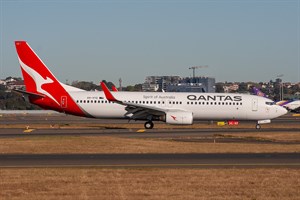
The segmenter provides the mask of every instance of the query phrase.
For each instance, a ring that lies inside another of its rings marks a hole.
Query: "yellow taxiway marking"
[[[300,117],[300,114],[294,114],[291,116],[296,117]]]
[[[141,133],[145,132],[145,129],[140,129],[135,132]]]
[[[27,129],[22,132],[26,133],[29,133],[35,130],[36,129]]]

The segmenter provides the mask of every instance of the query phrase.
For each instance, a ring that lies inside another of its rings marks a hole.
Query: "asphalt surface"
[[[266,167],[275,167],[300,168],[300,153],[243,153],[237,154],[228,153],[224,154],[0,154],[0,167],[9,167],[13,168],[24,167],[104,167],[108,168],[117,167],[135,168],[146,167],[165,167],[180,168],[184,167],[201,168],[243,168]],[[241,128],[237,127],[231,128],[179,129],[156,129],[139,131],[138,129],[108,129],[96,127],[91,127],[83,129],[63,129],[59,128],[39,129],[31,129],[27,130],[21,129],[0,129],[0,138],[38,137],[67,136],[113,136],[129,138],[167,138],[176,141],[191,142],[211,142],[217,140],[218,142],[261,143],[275,143],[271,140],[267,140],[259,141],[254,139],[224,138],[218,136],[227,133],[233,134],[244,132],[252,132],[257,131],[265,133],[278,132],[300,132],[300,128],[291,128],[290,124],[300,124],[300,117],[294,117],[288,115],[272,121],[272,123],[286,124],[285,128],[263,128],[259,130],[252,128]],[[0,117],[0,124],[70,124],[77,124],[121,123],[128,123],[128,120],[105,120],[91,119],[61,115],[57,116],[47,115],[11,115]],[[298,144],[299,142],[280,142],[283,144]],[[133,123],[144,123],[142,122],[130,122]],[[209,123],[207,122],[195,122],[198,123]]]
[[[36,137],[79,136],[95,136],[99,137],[110,136],[125,138],[133,138],[172,139],[173,141],[190,142],[214,142],[214,141],[226,143],[258,143],[295,144],[300,144],[300,141],[284,141],[268,140],[266,139],[262,140],[258,140],[254,138],[249,137],[241,138],[223,137],[222,134],[230,134],[232,135],[241,133],[254,132],[257,130],[253,129],[162,129],[142,130],[146,132],[139,132],[139,129],[35,129],[30,129],[29,128],[30,132],[23,132],[27,130],[21,129],[0,129],[0,138],[17,138]],[[279,129],[267,128],[259,130],[260,133],[290,132],[300,132],[300,128],[298,129]]]
[[[115,168],[113,167],[122,168],[139,168],[150,167],[159,168],[163,167],[174,168],[180,168],[184,167],[195,168],[240,168],[269,167],[300,168],[300,153],[243,153],[239,154],[235,153],[219,154],[212,154],[8,154],[0,155],[0,167],[5,168],[32,167],[94,167]]]
[[[51,124],[70,124],[74,123],[79,124],[93,123],[98,124],[107,124],[111,123],[118,124],[129,124],[128,120],[124,119],[99,119],[80,117],[70,115],[58,114],[4,114],[0,117],[0,124],[46,124],[44,123]],[[300,116],[296,117],[291,116],[294,114],[290,113],[288,114],[283,116],[272,120],[272,123],[278,123],[287,124],[296,123],[300,123]],[[144,122],[142,121],[130,121],[130,124],[144,124]],[[195,123],[200,124],[208,124],[211,122],[207,121],[195,121]],[[155,124],[164,123],[162,122],[155,122]],[[254,123],[252,122],[241,122],[244,123]]]

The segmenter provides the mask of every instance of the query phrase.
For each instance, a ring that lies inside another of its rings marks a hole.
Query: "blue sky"
[[[215,77],[217,81],[268,81],[280,74],[284,74],[283,81],[300,82],[300,66],[299,62],[300,46],[300,0],[254,0],[223,1],[219,0],[205,1],[100,1],[91,0],[73,1],[56,1],[48,0],[42,1],[26,0],[20,1],[0,0],[0,46],[0,79],[9,76],[21,76],[20,70],[14,46],[14,40],[26,40],[61,82],[77,80],[93,81],[95,84],[104,79],[117,83],[121,76],[124,85],[142,83],[147,75],[170,75],[191,76],[192,72],[188,67],[207,64],[210,68],[197,70],[195,74]]]

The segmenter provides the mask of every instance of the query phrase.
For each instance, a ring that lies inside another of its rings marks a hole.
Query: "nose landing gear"
[[[260,124],[256,124],[256,129],[260,129],[261,127],[261,125]]]

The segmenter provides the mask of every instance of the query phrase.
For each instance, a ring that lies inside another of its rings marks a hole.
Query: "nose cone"
[[[281,106],[278,106],[277,111],[278,117],[283,115],[287,114],[288,110],[287,112],[287,109]]]

